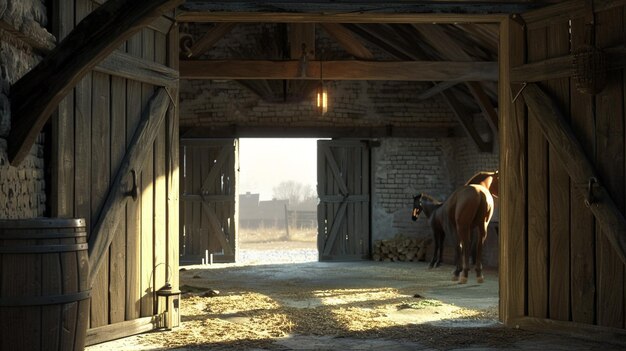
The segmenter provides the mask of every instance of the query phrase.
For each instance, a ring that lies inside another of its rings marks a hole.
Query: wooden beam
[[[116,51],[105,59],[93,69],[95,71],[149,84],[171,88],[178,86],[178,71],[163,65],[149,61],[130,55]]]
[[[373,60],[374,56],[360,41],[359,39],[354,36],[352,32],[342,25],[334,23],[322,23],[321,25],[328,34],[332,37],[349,53],[359,59],[368,60]]]
[[[493,147],[493,142],[491,141],[485,142],[478,133],[473,123],[471,115],[461,103],[457,99],[455,95],[449,90],[442,92],[448,105],[455,115],[469,137],[473,140],[480,152],[491,152]]]
[[[145,317],[107,325],[95,328],[88,329],[87,332],[84,346],[89,346],[117,339],[146,332],[162,327],[162,316],[148,316],[150,317]]]
[[[479,82],[466,82],[467,86],[477,102],[494,135],[498,135],[498,119],[498,115],[490,99],[482,87]]]
[[[475,59],[462,49],[450,35],[443,30],[440,26],[428,25],[416,25],[414,26],[422,35],[424,40],[443,55],[447,59],[463,61],[471,61]],[[490,99],[485,92],[479,82],[465,82],[465,84],[473,95],[492,131],[493,135],[498,135],[498,117],[496,112]]]
[[[199,57],[212,47],[223,37],[232,30],[232,28],[237,24],[233,23],[217,23],[214,27],[210,28],[207,33],[195,42],[186,54],[187,57],[191,58],[195,58]]]
[[[425,100],[434,96],[460,83],[461,82],[453,81],[446,81],[444,82],[434,83],[433,87],[422,93],[417,97],[420,100]]]
[[[553,24],[560,21],[568,21],[574,18],[585,16],[591,8],[595,12],[600,12],[618,7],[626,5],[626,0],[568,0],[549,6],[529,11],[523,13],[522,17],[528,29],[533,29],[543,27],[549,24]]]
[[[570,77],[573,73],[572,67],[574,60],[574,55],[566,55],[564,56],[548,59],[542,61],[526,64],[512,69],[511,74],[511,78],[512,82],[520,83],[525,82],[538,82],[552,79]],[[607,70],[616,70],[626,68],[626,46],[617,46],[615,47],[603,49],[607,56]]]
[[[132,170],[138,178],[145,160],[152,148],[154,141],[163,122],[170,103],[169,95],[164,88],[159,88],[149,101],[146,109],[129,145],[126,153],[108,193],[107,197],[90,236],[89,241],[90,285],[92,285],[102,264],[109,257],[105,254],[117,232],[119,221],[125,211],[126,203],[134,184]]]
[[[525,290],[527,277],[526,259],[527,255],[527,172],[526,111],[520,99],[513,101],[512,98],[519,88],[511,87],[509,73],[511,69],[523,63],[526,56],[525,49],[525,29],[514,15],[500,24],[500,33],[501,37],[499,49],[500,67],[499,97],[500,119],[500,172],[500,241],[500,271],[499,290],[500,294],[499,319],[508,326],[514,326],[511,319],[524,316],[527,303]]]
[[[260,137],[331,138],[371,138],[394,137],[419,138],[430,138],[451,137],[457,135],[461,135],[461,130],[457,131],[454,126],[448,125],[436,126],[404,127],[385,126],[371,127],[295,127],[281,126],[271,127],[240,125],[224,126],[181,128],[181,137],[190,138],[224,138]]]
[[[79,23],[69,35],[45,58],[34,68],[11,87],[12,126],[8,139],[8,154],[11,164],[19,164],[28,153],[38,134],[58,104],[72,89],[80,79],[103,59],[115,50],[127,39],[140,29],[148,25],[166,11],[182,3],[182,0],[110,0],[95,10]]]
[[[586,198],[592,203],[588,207],[596,218],[621,261],[626,265],[626,220],[613,201],[610,194],[602,184],[592,162],[587,159],[585,152],[555,102],[535,83],[529,83],[522,93],[527,106],[535,114],[544,134],[556,153],[559,159],[563,164],[574,184],[587,184],[593,179],[597,180],[590,191],[585,187],[577,187],[582,193],[582,198]],[[592,198],[588,199],[589,192],[593,193]]]
[[[343,23],[495,23],[504,18],[503,14],[520,13],[543,6],[552,1],[531,2],[527,1],[504,2],[500,1],[463,1],[463,5],[459,6],[459,1],[392,1],[383,3],[371,1],[343,1],[321,0],[304,2],[300,1],[215,1],[187,0],[177,17],[178,22],[215,22],[222,21],[275,22],[295,23],[299,22],[320,23],[328,22]]]
[[[360,61],[323,61],[323,79],[328,80],[384,80],[417,81],[497,81],[498,75],[498,62],[456,62],[434,61],[390,61],[382,62]],[[320,76],[320,61],[309,61],[308,69],[304,78],[299,74],[300,60],[283,61],[253,60],[199,60],[197,61],[180,61],[180,75],[182,79],[222,79],[226,80],[249,79],[299,79],[318,80]]]

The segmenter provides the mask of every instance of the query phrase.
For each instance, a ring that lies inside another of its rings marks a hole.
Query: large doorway
[[[317,244],[317,231],[318,225],[317,214],[318,198],[316,188],[317,184],[316,159],[316,139],[308,138],[241,138],[239,142],[239,193],[238,197],[239,221],[239,249],[238,262],[242,264],[293,263],[317,261],[318,257]]]

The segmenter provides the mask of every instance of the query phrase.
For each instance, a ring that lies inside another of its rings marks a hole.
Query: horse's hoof
[[[459,276],[455,275],[452,276],[452,281],[458,281],[459,280]]]
[[[484,284],[484,277],[477,277],[477,282],[482,284],[483,282]]]
[[[468,278],[466,277],[460,277],[459,282],[458,280],[458,284],[466,284],[468,280]]]

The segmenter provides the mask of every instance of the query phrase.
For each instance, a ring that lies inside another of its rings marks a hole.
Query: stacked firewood
[[[376,261],[383,261],[387,262],[396,261],[425,261],[426,252],[432,242],[432,238],[408,238],[401,234],[392,239],[374,241],[372,260]]]

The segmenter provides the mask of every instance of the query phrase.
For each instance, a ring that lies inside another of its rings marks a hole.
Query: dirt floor
[[[487,271],[485,284],[478,284],[473,276],[465,286],[451,281],[452,265],[429,270],[425,262],[316,262],[314,242],[296,242],[246,243],[241,250],[247,261],[239,264],[196,265],[181,267],[180,278],[182,291],[186,291],[182,300],[182,326],[172,331],[150,333],[89,347],[87,351],[114,350],[443,350],[465,349],[484,350],[508,349],[541,350],[619,350],[618,346],[505,328],[497,321],[498,279],[496,271]],[[285,263],[274,263],[281,254]]]

